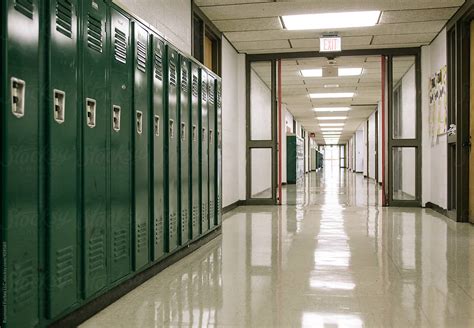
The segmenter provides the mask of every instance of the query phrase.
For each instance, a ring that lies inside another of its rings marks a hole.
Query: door
[[[470,47],[471,51],[470,58],[470,116],[469,114],[470,120],[470,126],[469,131],[470,139],[469,141],[470,143],[474,134],[474,21],[472,21],[470,27]],[[474,158],[473,154],[472,149],[469,142],[469,199],[469,221],[474,224]]]

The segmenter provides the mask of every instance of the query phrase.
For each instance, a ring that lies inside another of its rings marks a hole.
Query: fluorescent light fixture
[[[306,30],[329,29],[343,28],[364,27],[372,26],[376,25],[380,16],[380,11],[360,11],[356,12],[325,13],[317,14],[289,15],[282,16],[282,20],[284,25],[287,30]]]
[[[310,98],[319,99],[338,98],[350,98],[354,97],[354,92],[341,92],[339,93],[314,93],[310,94]]]
[[[362,74],[363,70],[362,68],[338,68],[338,76],[358,76]]]
[[[344,123],[320,123],[319,125],[322,127],[339,127],[337,126],[341,127],[345,125]]]
[[[341,131],[344,129],[342,128],[321,128],[321,131]]]
[[[326,117],[318,117],[315,119],[320,120],[343,120],[347,119],[347,116],[326,116],[328,117],[324,116]]]
[[[324,88],[339,88],[339,84],[326,84],[325,83]]]
[[[303,77],[322,77],[323,74],[322,69],[305,69],[300,71]]]
[[[349,107],[316,107],[318,108],[314,108],[313,111],[318,112],[342,112],[351,110],[351,108]]]

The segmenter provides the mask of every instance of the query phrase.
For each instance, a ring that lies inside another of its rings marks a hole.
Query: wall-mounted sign
[[[341,41],[341,37],[335,36],[331,36],[329,37],[321,37],[320,40],[320,52],[339,52],[342,50]]]

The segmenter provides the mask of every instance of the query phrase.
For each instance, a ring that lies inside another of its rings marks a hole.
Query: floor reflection
[[[257,327],[474,327],[474,317],[474,228],[467,224],[457,224],[428,209],[392,208],[379,207],[380,191],[376,183],[327,163],[323,171],[310,173],[296,185],[290,185],[285,188],[285,206],[242,206],[225,215],[223,235],[148,281],[83,324],[82,327],[175,327],[179,326],[206,327],[218,326]]]

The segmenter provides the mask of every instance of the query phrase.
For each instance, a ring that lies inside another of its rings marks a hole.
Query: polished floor
[[[359,174],[350,173],[327,162],[323,172],[308,174],[303,182],[285,189],[285,206],[268,206],[241,207],[225,215],[222,235],[186,258],[165,270],[87,321],[81,327],[327,327],[474,327],[474,227],[468,224],[457,224],[428,209],[384,208],[379,206],[379,190],[375,183],[366,180]]]

